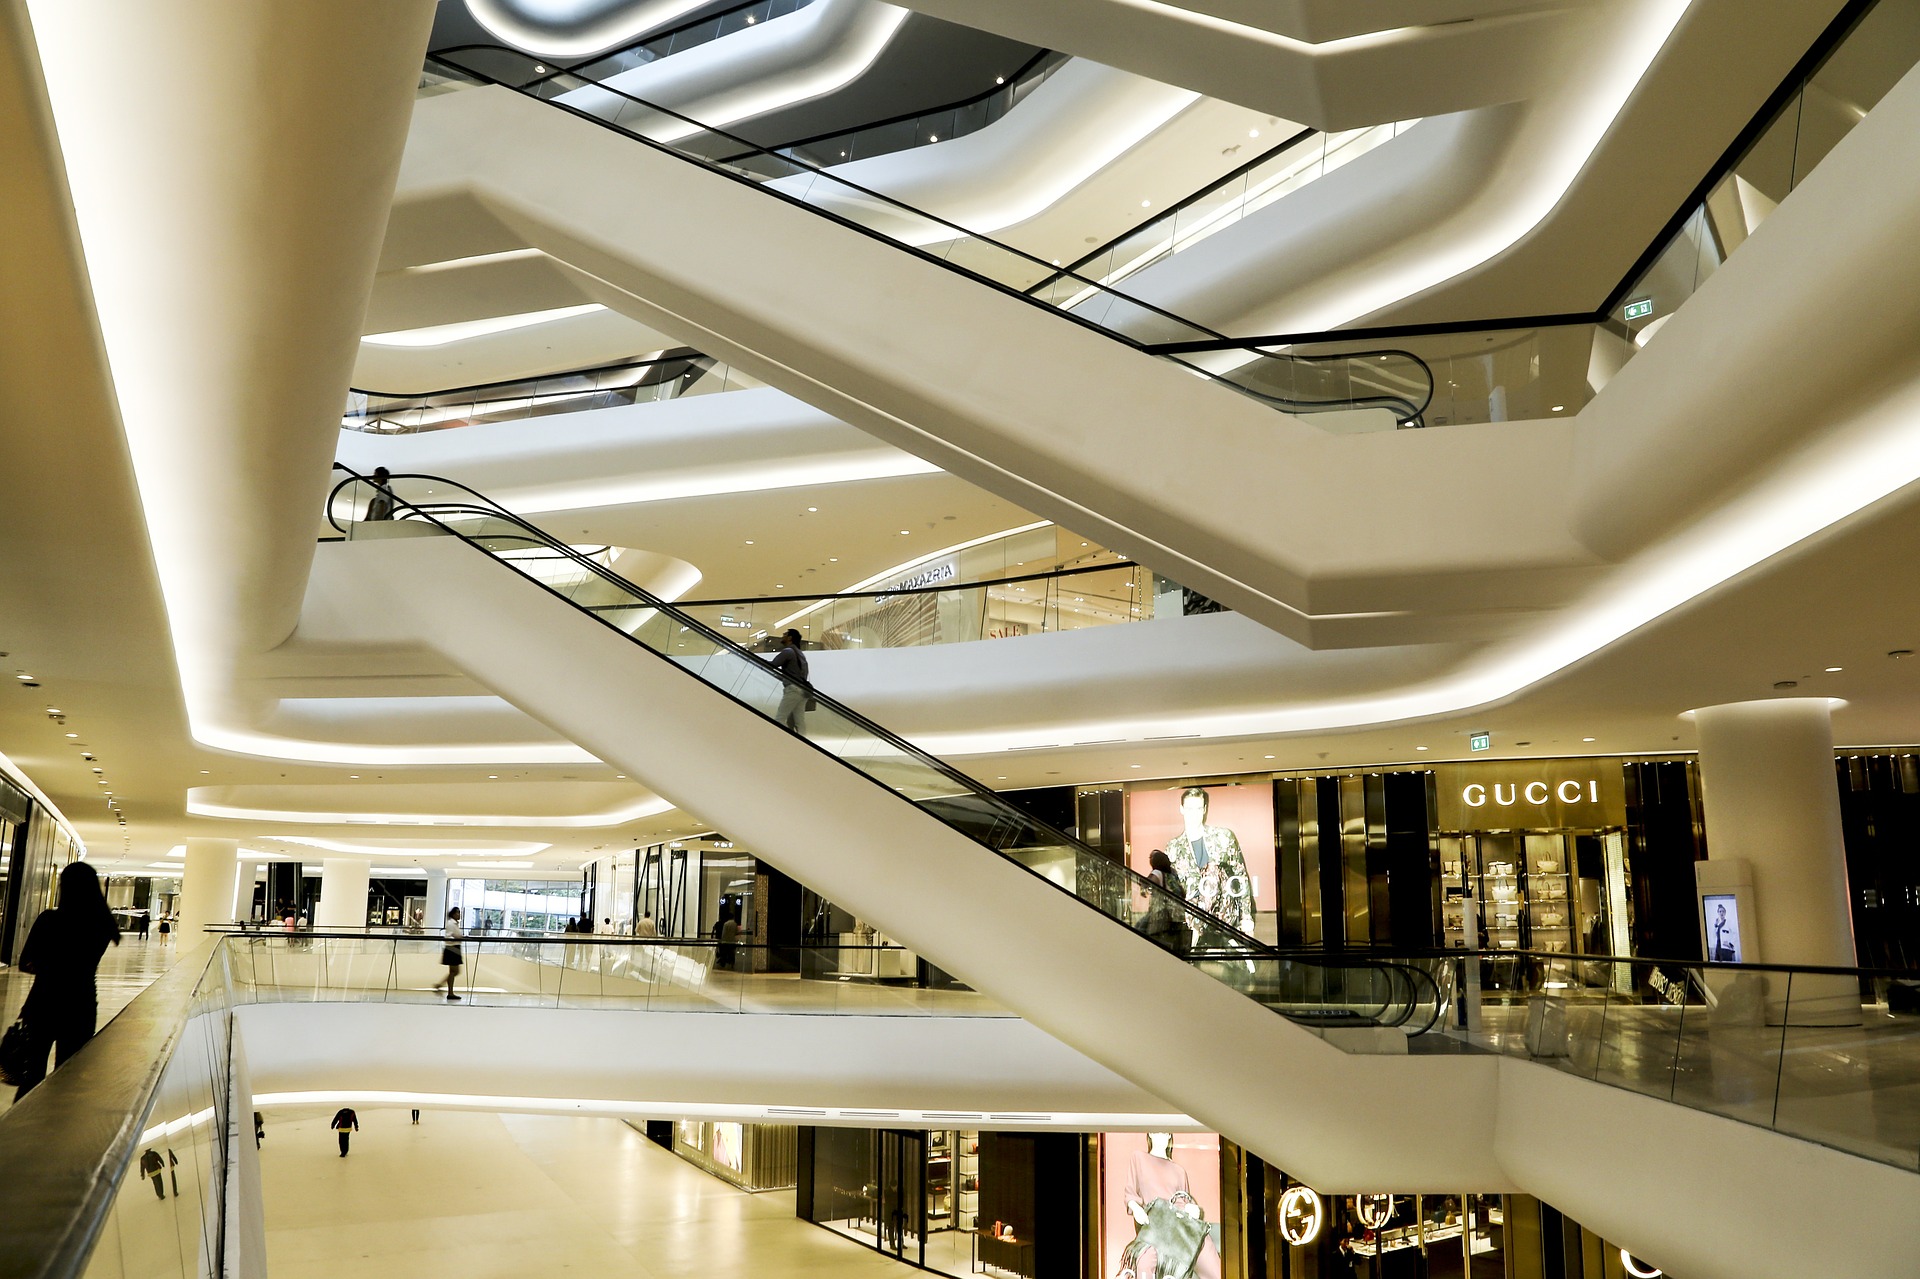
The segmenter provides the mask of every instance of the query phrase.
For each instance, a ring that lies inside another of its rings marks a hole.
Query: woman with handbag
[[[8,1081],[17,1084],[16,1101],[45,1078],[48,1052],[53,1050],[56,1067],[67,1062],[94,1033],[97,1016],[95,973],[107,946],[120,944],[120,929],[104,898],[98,874],[89,863],[71,862],[60,873],[57,907],[39,914],[20,953],[18,969],[35,977],[14,1028],[7,1032],[0,1060]]]

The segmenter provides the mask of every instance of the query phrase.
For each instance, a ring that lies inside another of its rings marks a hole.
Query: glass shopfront
[[[447,906],[461,908],[463,928],[470,933],[561,932],[582,914],[582,887],[577,880],[513,880],[472,878],[448,880]]]
[[[981,1275],[1035,1279],[1081,1279],[1088,1198],[1084,1193],[1087,1139],[1083,1134],[801,1128],[796,1193],[796,1215],[900,1260],[960,1279]]]
[[[681,1120],[673,1124],[672,1150],[705,1171],[739,1188],[755,1192],[791,1188],[795,1183],[795,1165],[798,1131],[794,1126]]]
[[[1698,951],[1697,931],[1691,919],[1693,864],[1703,854],[1694,766],[1686,760],[1628,760],[1617,758],[1449,763],[1431,768],[1181,779],[1078,788],[1075,810],[1086,838],[1144,875],[1153,851],[1164,851],[1190,900],[1258,939],[1281,946],[1390,947],[1407,953],[1444,948],[1477,948],[1585,955],[1655,954],[1685,959]]]

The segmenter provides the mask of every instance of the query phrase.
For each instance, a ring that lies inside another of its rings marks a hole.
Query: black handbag
[[[23,1019],[17,1019],[0,1037],[0,1083],[17,1087],[31,1075],[34,1040]]]

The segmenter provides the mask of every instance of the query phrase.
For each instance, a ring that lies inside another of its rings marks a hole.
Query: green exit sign
[[[1476,731],[1469,734],[1469,745],[1470,751],[1477,752],[1486,751],[1491,749],[1492,740],[1490,731]]]
[[[1624,311],[1624,318],[1629,321],[1644,318],[1652,315],[1654,307],[1653,300],[1648,298],[1633,301],[1627,304]]]

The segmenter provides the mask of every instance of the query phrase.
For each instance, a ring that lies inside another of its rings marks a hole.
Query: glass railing
[[[390,476],[384,495],[371,482],[336,464],[346,476],[329,494],[325,516],[348,541],[394,536],[394,524],[423,523],[466,542],[735,701],[777,724],[951,828],[1262,1003],[1290,1017],[1405,1026],[1436,1013],[1441,1001],[1430,976],[1386,961],[1281,955],[1253,938],[1245,885],[1195,886],[1199,902],[1172,892],[1034,817],[1003,797],[812,687],[798,683],[698,619],[658,599],[486,498],[444,477],[409,475]],[[391,503],[393,519],[366,519],[376,495]],[[547,558],[532,572],[523,564],[528,547],[539,544]],[[551,558],[574,559],[575,573],[565,578],[550,571]],[[1325,1004],[1325,1012],[1309,1017],[1305,1009]]]
[[[550,1007],[738,1014],[1011,1017],[997,1002],[961,986],[921,984],[913,979],[914,956],[898,947],[812,944],[777,945],[697,939],[659,939],[586,935],[545,937],[470,935],[461,942],[463,964],[454,989],[466,1006]],[[235,997],[242,1002],[445,1002],[441,936],[370,930],[281,931],[227,930]]]
[[[1259,157],[1181,201],[1163,213],[1067,265],[1067,270],[1112,286],[1143,269],[1187,249],[1366,154],[1419,122],[1410,120],[1329,134],[1304,129]]]
[[[1920,64],[1920,30],[1910,0],[1882,0],[1875,5],[1850,7],[1780,87],[1666,230],[1599,311],[1474,323],[1277,335],[1257,339],[1179,341],[1151,347],[1157,353],[1198,363],[1237,380],[1250,377],[1249,347],[1274,355],[1365,363],[1371,349],[1387,343],[1417,360],[1431,395],[1421,416],[1425,426],[1545,419],[1579,413],[1760,226],[1909,69]],[[1389,360],[1369,388],[1383,394],[1400,380]],[[1281,386],[1281,395],[1301,395],[1297,388]],[[1103,263],[1085,273],[1101,274]]]
[[[401,394],[351,389],[342,419],[342,428],[377,434],[417,433],[677,399],[765,385],[710,357],[690,352],[563,373],[415,394]]]
[[[1069,60],[1065,55],[1042,51],[1008,76],[996,77],[996,86],[954,103],[845,130],[798,139],[772,148],[781,156],[822,167],[861,160],[952,140],[981,130],[998,121]],[[717,140],[714,159],[723,164],[751,158],[721,138]]]
[[[1304,357],[1254,344],[1236,344],[1202,325],[1125,294],[1088,275],[1071,271],[849,180],[808,161],[762,147],[667,108],[573,74],[539,78],[531,73],[532,60],[507,49],[488,49],[482,59],[471,51],[430,59],[430,68],[450,83],[464,76],[471,85],[498,84],[546,101],[652,147],[748,185],[1079,322],[1137,348],[1165,355],[1195,372],[1289,413],[1362,411],[1377,416],[1379,426],[1418,426],[1431,391],[1431,378],[1413,353],[1395,349],[1373,350],[1363,356]],[[1193,342],[1222,343],[1235,349],[1196,360],[1159,347]],[[730,146],[725,162],[712,158]]]
[[[130,1275],[199,1278],[231,1272],[226,1207],[237,1126],[230,1050],[231,1002],[222,946],[190,952],[108,1023],[80,1054],[63,1064],[0,1118],[0,1165],[9,1188],[0,1239],[0,1271],[57,1279]]]
[[[1128,561],[976,582],[823,595],[797,595],[675,601],[675,608],[755,651],[768,652],[788,627],[800,630],[811,647],[832,650],[865,650],[926,646],[1038,635],[1149,620],[1156,616],[1155,575]]]
[[[1769,1129],[1920,1172],[1920,972],[1687,962],[1498,950],[1485,952],[1441,952],[1403,962],[1429,965],[1440,985],[1456,996],[1440,1032],[1466,1049],[1524,1058],[1583,1078]],[[1365,1040],[1347,1045],[1364,1052]]]

